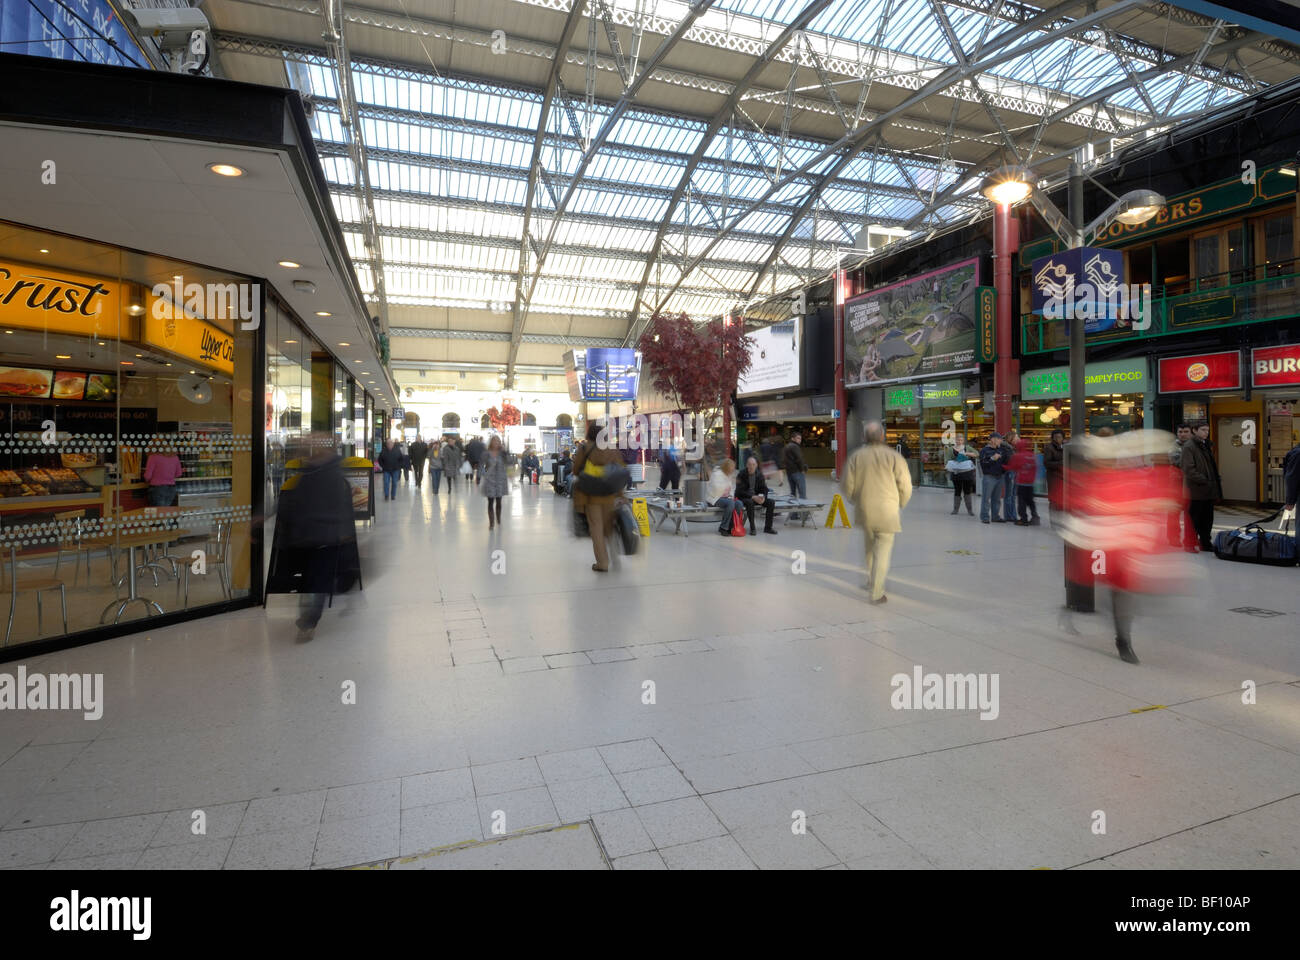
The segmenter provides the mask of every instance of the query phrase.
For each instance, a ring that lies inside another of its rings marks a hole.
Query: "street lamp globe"
[[[1151,221],[1166,204],[1164,196],[1150,190],[1139,189],[1126,194],[1120,200],[1120,208],[1115,215],[1115,219],[1124,224],[1136,226]]]
[[[999,205],[1014,205],[1029,197],[1033,190],[1032,178],[1024,167],[1017,166],[1003,166],[985,178],[981,191],[986,198]]]

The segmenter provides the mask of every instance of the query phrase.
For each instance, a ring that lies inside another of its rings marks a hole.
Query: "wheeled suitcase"
[[[1280,510],[1267,518],[1232,530],[1218,533],[1214,540],[1214,553],[1218,559],[1281,566],[1295,566],[1300,558],[1297,549],[1296,538],[1284,532],[1271,532],[1263,529],[1262,524],[1270,522],[1280,515]]]

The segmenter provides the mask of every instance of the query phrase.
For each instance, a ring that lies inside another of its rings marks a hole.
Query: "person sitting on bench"
[[[765,511],[765,523],[764,532],[768,534],[776,534],[773,524],[775,505],[770,498],[764,476],[759,469],[756,457],[751,456],[746,459],[746,469],[739,474],[735,486],[735,496],[744,506],[751,535],[756,534],[755,517],[755,507],[762,506]]]
[[[724,536],[731,536],[732,516],[737,504],[734,491],[735,462],[728,458],[723,461],[717,470],[713,472],[708,481],[707,488],[708,503],[723,510],[718,533]]]

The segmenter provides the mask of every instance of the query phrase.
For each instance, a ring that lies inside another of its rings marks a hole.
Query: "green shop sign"
[[[1085,394],[1090,396],[1113,393],[1145,393],[1147,389],[1147,372],[1145,359],[1087,364],[1085,371]],[[1021,379],[1021,400],[1060,398],[1068,398],[1070,394],[1070,381],[1068,365],[1023,373]]]
[[[1296,189],[1296,178],[1280,173],[1281,163],[1261,169],[1252,182],[1243,182],[1239,175],[1168,198],[1167,203],[1151,221],[1136,225],[1114,222],[1094,239],[1092,246],[1108,246],[1126,243],[1149,236],[1211,220],[1294,197]],[[1033,259],[1056,252],[1061,246],[1050,236],[1022,244],[1019,254],[1020,267],[1025,270]]]
[[[903,410],[914,411],[918,405],[917,400],[916,387],[911,385],[902,387],[888,388],[885,392],[885,410]]]
[[[920,384],[921,396],[921,404],[923,408],[947,407],[960,406],[964,400],[961,382],[959,379],[951,379]]]

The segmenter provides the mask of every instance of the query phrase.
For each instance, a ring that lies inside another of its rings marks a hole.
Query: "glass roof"
[[[396,302],[452,304],[483,309],[515,302],[523,247],[527,246],[526,291],[540,250],[549,247],[530,304],[530,312],[630,317],[657,233],[664,228],[658,259],[649,265],[644,301],[653,304],[693,265],[663,309],[705,317],[730,309],[758,283],[763,292],[788,288],[823,274],[833,260],[831,244],[851,246],[863,225],[932,227],[968,218],[983,209],[977,197],[939,197],[971,173],[948,159],[947,141],[924,154],[867,150],[847,163],[810,203],[809,189],[840,157],[834,153],[773,192],[774,180],[820,157],[829,143],[780,133],[782,104],[768,97],[709,140],[680,203],[672,202],[692,154],[706,137],[707,123],[632,106],[624,111],[576,184],[586,133],[601,129],[613,105],[573,97],[550,111],[529,218],[529,166],[542,106],[542,91],[356,62],[351,65],[384,259],[387,295]],[[992,19],[982,8],[1035,10],[1024,5],[920,0],[837,0],[807,25],[807,43],[827,60],[873,68],[877,79],[892,71],[921,77],[911,89],[952,65],[956,57],[937,10],[942,10],[965,56],[977,59],[980,46],[1015,25],[1011,19]],[[1070,37],[1041,37],[1041,45],[978,76],[979,89],[1050,112],[1153,66],[1154,56],[1098,27]],[[367,295],[373,292],[374,273],[365,259],[363,211],[340,111],[335,73],[325,58],[286,54],[291,81],[315,106],[312,124],[334,202]],[[1242,96],[1242,90],[1207,76],[1172,73],[1112,95],[1102,106],[1134,127],[1160,119],[1150,109],[1182,114]],[[790,0],[719,0],[695,23],[761,52],[805,6]],[[852,112],[863,81],[837,80],[839,99]],[[673,21],[689,9],[682,0],[660,0],[654,15]],[[615,13],[627,23],[636,0],[610,0]],[[986,117],[988,148],[998,149],[997,127]],[[647,32],[646,51],[661,42]],[[556,223],[553,212],[563,203],[566,214]]]

